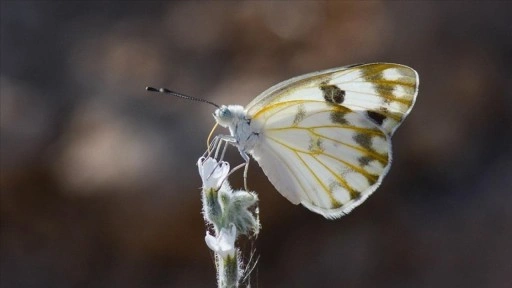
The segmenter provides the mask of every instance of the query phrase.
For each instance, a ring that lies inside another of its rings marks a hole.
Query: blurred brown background
[[[512,130],[512,7],[511,3],[359,2],[56,2],[1,1],[1,186],[0,287],[215,287],[215,273],[211,255],[204,242],[205,227],[200,212],[200,181],[195,163],[205,149],[206,138],[214,123],[211,106],[145,92],[145,85],[162,86],[222,104],[244,104],[275,83],[308,72],[350,64],[383,61],[405,64],[415,68],[420,74],[420,94],[414,110],[394,137],[394,165],[380,189],[349,216],[330,222],[300,206],[292,205],[276,192],[257,165],[250,166],[249,185],[259,193],[262,231],[255,244],[261,260],[250,281],[253,287],[512,287]],[[242,160],[234,150],[228,159],[234,164]],[[242,184],[240,173],[231,180],[236,187]]]

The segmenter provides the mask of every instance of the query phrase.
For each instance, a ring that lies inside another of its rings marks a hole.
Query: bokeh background
[[[211,106],[146,92],[144,86],[166,87],[222,104],[245,104],[273,84],[301,74],[348,64],[381,61],[401,63],[415,68],[420,74],[420,94],[414,110],[394,136],[394,165],[379,191],[349,215],[331,222],[299,206],[292,205],[276,192],[257,165],[250,166],[249,185],[259,193],[262,230],[254,245],[261,258],[251,278],[251,287],[512,287],[512,31],[511,4],[506,2],[238,2],[105,2],[1,1],[1,186],[0,287],[216,287],[212,255],[204,243],[205,225],[201,215],[200,182],[195,163],[205,149],[206,138],[214,123]],[[227,158],[233,164],[242,161],[235,150]],[[243,184],[239,173],[231,181],[236,186]]]

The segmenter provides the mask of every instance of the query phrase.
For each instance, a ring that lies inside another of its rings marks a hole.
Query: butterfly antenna
[[[216,108],[220,108],[220,106],[212,102],[208,101],[204,99],[194,97],[175,92],[165,88],[161,88],[159,89],[151,87],[146,87],[146,90],[152,92],[157,92],[162,93],[169,94],[173,96],[190,100],[207,103],[216,107]]]

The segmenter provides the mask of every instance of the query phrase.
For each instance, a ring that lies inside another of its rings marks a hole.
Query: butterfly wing
[[[359,111],[390,135],[394,132],[409,113],[415,103],[419,82],[418,73],[413,69],[404,65],[389,63],[373,63],[369,64],[360,64],[305,74],[277,84],[265,91],[248,104],[246,108],[248,115],[256,115],[267,106],[274,103],[296,100],[313,100],[326,101],[344,106],[355,111]]]
[[[300,76],[276,85],[263,93],[247,106],[246,110],[251,122],[251,129],[259,134],[258,142],[251,152],[269,179],[280,193],[293,203],[300,203],[311,210],[329,218],[336,218],[348,213],[376,190],[391,165],[391,145],[390,136],[409,112],[414,102],[418,83],[416,71],[403,65],[376,63],[328,70]]]
[[[389,168],[391,159],[391,144],[387,134],[371,121],[350,109],[320,101],[305,100],[283,102],[266,107],[265,115],[257,118],[265,121],[252,121],[251,126],[260,131],[258,143],[252,151],[252,155],[279,192],[293,203],[300,203],[311,210],[330,218],[340,217],[361,203],[377,188]]]

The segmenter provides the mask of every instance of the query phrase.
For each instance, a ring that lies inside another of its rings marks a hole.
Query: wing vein
[[[324,152],[324,153],[321,154],[324,155],[339,162],[348,167],[353,171],[361,174],[368,178],[374,179],[376,177],[365,170],[347,162],[330,154]],[[298,152],[310,155],[314,155],[312,152],[306,151],[300,149],[296,149],[278,140],[273,137],[267,136],[268,138],[269,139],[285,147],[294,152]]]
[[[311,155],[315,160],[332,174],[338,181],[340,183],[344,186],[346,190],[348,190],[351,195],[354,194],[356,194],[356,191],[351,187],[350,187],[345,179],[339,176],[331,169],[316,157],[316,155]],[[332,195],[332,192],[331,193]]]
[[[270,131],[283,131],[296,129],[301,130],[306,130],[310,132],[314,130],[314,129],[331,128],[335,128],[353,130],[362,133],[370,134],[371,135],[382,136],[382,132],[380,130],[376,130],[357,127],[356,126],[346,125],[341,124],[339,125],[329,125],[315,126],[301,127],[295,126],[291,127],[271,128],[267,130]]]
[[[302,157],[300,156],[298,151],[294,151],[294,152],[299,159],[308,170],[312,176],[313,176],[316,181],[323,189],[329,197],[331,204],[335,205],[339,203],[333,196],[331,192],[329,190],[317,175],[313,171],[310,166],[306,163]],[[322,198],[318,193],[320,192],[317,192],[317,199],[321,199]],[[302,152],[300,153],[308,154],[310,153],[307,153]]]
[[[268,149],[268,151],[269,151],[285,165],[293,176],[301,188],[303,192],[307,192],[306,191],[305,187],[300,178],[297,174],[296,176],[295,170],[291,168],[288,162],[283,159],[283,156],[277,153],[276,152],[274,149]],[[307,196],[310,201],[312,201],[312,200],[307,193],[302,193],[305,194]],[[287,192],[293,193],[296,191],[289,191]],[[275,140],[273,139],[272,139],[269,137],[270,140]],[[279,144],[282,144],[280,143],[276,142]]]

